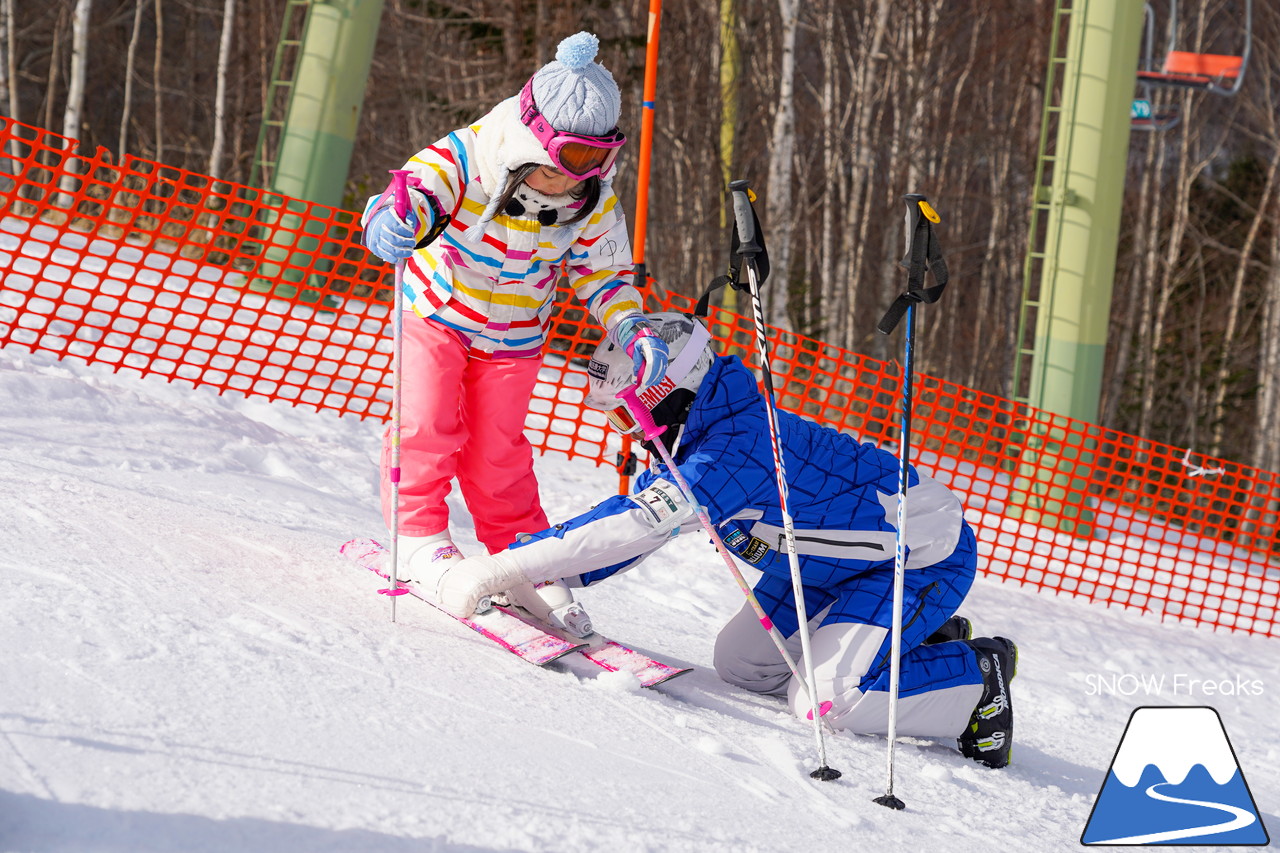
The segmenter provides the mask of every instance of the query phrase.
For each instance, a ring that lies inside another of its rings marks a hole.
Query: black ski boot
[[[972,623],[968,618],[957,615],[953,615],[925,640],[923,645],[931,645],[961,640],[968,640],[972,638]]]
[[[1009,683],[1016,675],[1018,651],[1016,645],[1005,637],[967,639],[977,657],[984,679],[984,690],[965,731],[959,738],[959,748],[964,756],[992,768],[1006,767],[1010,762],[1013,730],[1013,716]]]

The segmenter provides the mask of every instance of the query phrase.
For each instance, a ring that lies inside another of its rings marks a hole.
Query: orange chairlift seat
[[[1178,87],[1228,96],[1235,95],[1241,87],[1250,56],[1252,37],[1252,0],[1244,0],[1243,35],[1244,48],[1240,55],[1201,53],[1175,50],[1175,40],[1178,27],[1177,0],[1169,0],[1168,48],[1162,69],[1156,70],[1151,67],[1151,46],[1154,15],[1150,3],[1146,4],[1146,58],[1136,80],[1145,87],[1153,86]]]
[[[1202,54],[1183,51],[1170,51],[1166,56],[1162,70],[1138,71],[1138,79],[1145,83],[1196,89],[1216,89],[1233,87],[1243,74],[1246,57],[1220,54]]]

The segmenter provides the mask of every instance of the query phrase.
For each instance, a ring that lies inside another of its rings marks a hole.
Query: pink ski
[[[689,668],[678,668],[653,659],[612,640],[605,640],[602,645],[593,645],[580,651],[583,656],[605,669],[611,671],[626,671],[637,677],[643,687],[651,687],[691,671]]]
[[[524,659],[539,665],[555,660],[570,652],[579,652],[588,660],[608,671],[625,671],[635,676],[644,688],[653,687],[692,670],[660,662],[642,653],[595,633],[584,639],[576,638],[557,628],[546,625],[519,607],[496,607],[491,610],[468,619],[455,619]],[[388,551],[377,541],[368,538],[351,540],[340,547],[341,553],[384,579],[390,580],[386,565]],[[435,606],[411,580],[397,578],[399,585],[413,595]]]
[[[455,617],[442,610],[446,614],[526,661],[541,666],[572,652],[586,647],[586,641],[573,640],[550,633],[537,626],[496,608],[468,619]],[[387,580],[391,578],[387,565],[388,551],[376,540],[365,538],[348,541],[340,547],[340,552],[360,566]],[[399,588],[435,607],[434,602],[427,598],[412,580],[397,578]]]
[[[608,671],[626,671],[637,677],[643,687],[652,687],[692,670],[685,668],[678,668],[661,662],[597,633],[593,633],[582,640],[589,645],[576,650],[593,663]],[[522,608],[511,606],[497,608],[535,627],[546,630],[566,639],[575,639],[561,629],[546,625]]]

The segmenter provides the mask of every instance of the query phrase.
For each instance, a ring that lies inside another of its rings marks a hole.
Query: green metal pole
[[[1130,113],[1143,24],[1143,4],[1134,0],[1081,0],[1072,7],[1048,213],[1028,402],[1038,409],[1063,417],[1035,423],[1028,429],[1011,500],[1010,515],[1081,537],[1091,536],[1093,519],[1089,498],[1099,428],[1095,426],[1099,409],[1130,134]]]
[[[278,193],[334,207],[341,205],[383,7],[383,0],[318,0],[311,4],[271,186]]]
[[[270,188],[274,193],[335,208],[341,207],[384,0],[314,0],[310,5]],[[268,223],[272,228],[260,273],[289,283],[267,288],[277,296],[309,303],[319,302],[333,261],[319,251],[327,228],[324,222],[300,217],[305,207],[293,201]],[[325,296],[325,307],[337,307],[337,296]],[[297,288],[306,279],[314,288]]]
[[[1043,267],[1029,400],[1033,406],[1081,420],[1097,421],[1130,136],[1130,112],[1142,33],[1143,4],[1134,0],[1086,0],[1071,15],[1069,39],[1080,44],[1078,67],[1065,68],[1063,105],[1052,184],[1053,201],[1047,220],[1047,260]]]

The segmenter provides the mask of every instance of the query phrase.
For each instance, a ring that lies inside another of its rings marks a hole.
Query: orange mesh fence
[[[128,373],[379,420],[389,417],[391,272],[359,246],[356,215],[131,157],[115,165],[102,149],[90,156],[63,137],[0,117],[0,346],[40,351]],[[983,572],[1000,579],[1181,621],[1274,636],[1280,584],[1280,484],[1275,473],[1237,465],[1044,412],[923,375],[916,380],[911,459],[960,494],[979,536]],[[769,330],[779,406],[888,447],[898,438],[900,368],[805,337]],[[612,464],[621,446],[601,415],[583,408],[584,360],[601,333],[570,294],[562,291],[526,430],[538,450]],[[736,352],[755,364],[752,320],[714,308],[709,324],[723,352]],[[674,295],[650,299],[650,309],[688,311],[693,300]]]

